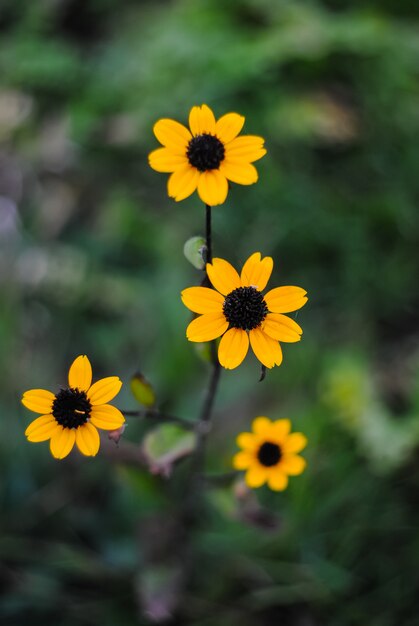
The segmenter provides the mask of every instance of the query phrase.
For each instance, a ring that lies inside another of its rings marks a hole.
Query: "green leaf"
[[[135,398],[138,402],[144,406],[149,407],[153,407],[155,403],[156,399],[154,390],[151,384],[141,373],[137,372],[132,378],[130,382],[131,390]]]
[[[205,265],[205,260],[206,244],[205,239],[201,236],[194,236],[187,240],[184,246],[184,254],[187,260],[196,268],[200,270],[204,269]]]
[[[182,427],[175,424],[163,424],[147,434],[143,441],[143,449],[149,461],[151,471],[154,473],[159,473],[167,476],[171,474],[173,464],[178,460],[190,454],[195,449],[195,434],[189,431],[185,431]]]

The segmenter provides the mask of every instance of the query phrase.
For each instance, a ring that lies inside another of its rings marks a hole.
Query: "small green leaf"
[[[151,472],[168,476],[171,472],[173,463],[182,458],[188,455],[194,450],[195,444],[195,434],[190,431],[185,431],[182,427],[175,424],[162,424],[146,435],[143,441],[143,449],[149,461]]]
[[[205,266],[205,260],[206,244],[205,239],[201,236],[194,236],[187,240],[184,246],[184,254],[187,260],[196,268],[202,270]]]
[[[130,382],[131,390],[135,398],[138,402],[144,406],[149,407],[153,407],[156,400],[154,390],[151,384],[141,373],[137,372],[132,378]]]

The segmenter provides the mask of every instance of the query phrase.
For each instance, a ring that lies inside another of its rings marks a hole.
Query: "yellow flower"
[[[238,470],[246,470],[245,480],[247,485],[252,488],[257,488],[268,482],[269,487],[276,491],[283,491],[288,486],[288,476],[298,475],[302,473],[306,466],[306,460],[297,454],[304,449],[307,443],[307,439],[303,434],[298,432],[290,434],[291,424],[290,420],[284,419],[273,421],[265,417],[257,417],[252,424],[252,433],[241,433],[237,438],[237,445],[243,449],[233,457],[233,467]]]
[[[189,116],[189,129],[173,119],[161,119],[155,124],[153,129],[156,137],[164,147],[155,150],[149,154],[149,165],[158,172],[171,173],[168,183],[168,195],[178,201],[188,198],[196,189],[203,203],[212,206],[222,204],[226,199],[228,191],[228,181],[248,186],[258,181],[258,173],[252,163],[265,155],[264,141],[261,137],[249,135],[238,137],[245,121],[244,117],[236,113],[228,113],[216,121],[213,112],[207,105],[192,107]]]
[[[234,369],[242,363],[248,351],[249,343],[260,362],[268,368],[282,364],[282,351],[279,342],[296,342],[301,339],[302,329],[296,322],[283,314],[295,311],[301,308],[307,301],[306,291],[300,287],[286,286],[275,288],[262,295],[273,269],[273,261],[271,257],[261,258],[260,252],[256,252],[247,259],[240,274],[226,261],[215,257],[211,263],[206,265],[207,274],[214,288],[200,287],[186,288],[181,294],[183,303],[192,311],[200,315],[189,324],[186,333],[188,340],[195,342],[207,342],[222,336],[218,350],[219,363],[227,369]]]
[[[100,440],[97,428],[108,430],[118,429],[126,421],[123,415],[116,407],[106,404],[119,393],[122,383],[118,377],[114,376],[101,379],[92,385],[92,368],[87,356],[81,355],[76,358],[69,369],[67,388],[63,388],[55,395],[49,391],[41,389],[33,389],[25,392],[22,398],[23,405],[33,412],[43,414],[29,425],[24,433],[30,442],[38,442],[50,440],[50,450],[54,458],[62,459],[70,453],[75,443],[83,455],[90,456],[95,456],[99,450]]]

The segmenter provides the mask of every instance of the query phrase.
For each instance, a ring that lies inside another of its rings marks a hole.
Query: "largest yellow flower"
[[[87,356],[81,355],[75,359],[69,370],[67,388],[62,388],[55,396],[52,392],[42,389],[33,389],[25,392],[22,398],[23,405],[30,410],[41,415],[30,424],[24,433],[30,442],[38,442],[50,440],[50,451],[55,458],[60,459],[67,457],[75,443],[83,455],[90,456],[95,456],[99,450],[100,440],[97,428],[108,430],[114,430],[120,428],[125,421],[123,414],[115,407],[107,403],[119,393],[122,383],[118,377],[114,376],[101,379],[92,385],[92,370],[90,362]]]
[[[153,126],[154,134],[163,146],[149,154],[149,165],[158,172],[171,173],[168,183],[168,195],[178,201],[187,198],[196,190],[204,203],[211,206],[222,204],[226,199],[228,191],[228,181],[248,186],[258,181],[258,173],[252,163],[266,155],[263,137],[248,135],[238,137],[246,118],[236,113],[229,113],[216,120],[212,110],[206,105],[192,107],[189,116],[189,129],[173,119],[161,119]]]
[[[218,350],[219,363],[227,369],[234,369],[242,363],[248,351],[249,343],[260,362],[268,368],[282,364],[282,351],[279,342],[297,342],[301,339],[302,329],[296,322],[284,314],[300,309],[307,301],[306,290],[295,286],[285,286],[272,289],[263,296],[262,292],[267,284],[273,269],[273,261],[271,257],[262,258],[259,251],[249,257],[243,267],[240,276],[230,263],[217,257],[205,266],[208,277],[215,289],[204,287],[191,287],[184,290],[181,295],[183,303],[192,311],[200,315],[189,324],[186,333],[189,340],[195,342],[207,342],[222,336]]]

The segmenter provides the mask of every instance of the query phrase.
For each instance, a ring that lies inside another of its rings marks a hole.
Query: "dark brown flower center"
[[[225,156],[225,149],[224,145],[216,136],[206,133],[192,137],[188,145],[187,156],[190,164],[197,169],[202,172],[209,170],[218,169]]]
[[[231,327],[246,330],[251,330],[258,327],[265,318],[268,312],[268,308],[261,292],[253,287],[239,287],[227,295],[224,301],[223,308],[223,312]]]
[[[61,389],[55,397],[52,407],[52,413],[58,423],[62,426],[68,428],[77,428],[86,423],[90,415],[91,409],[91,404],[85,392],[81,391],[77,388],[69,388],[65,389]]]
[[[260,447],[257,454],[257,458],[262,465],[266,467],[270,467],[275,465],[281,460],[282,454],[280,447],[276,444],[271,442],[264,442]]]

